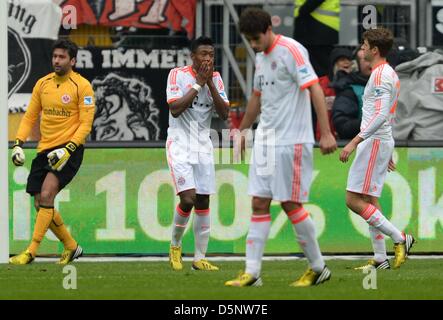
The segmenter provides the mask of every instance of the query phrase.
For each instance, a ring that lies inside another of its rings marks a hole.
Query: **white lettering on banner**
[[[428,169],[419,171],[419,179],[418,183],[419,197],[419,210],[418,237],[426,239],[435,238],[436,236],[436,231],[438,224],[443,228],[443,195],[437,200],[436,193],[436,167],[432,167]]]
[[[219,209],[219,205],[220,201],[218,192],[211,196],[210,206],[211,210],[211,238],[224,241],[232,240],[236,240],[242,237],[247,233],[251,216],[250,202],[250,198],[246,192],[248,183],[247,177],[242,173],[238,171],[230,169],[216,170],[217,192],[223,184],[227,184],[233,187],[235,198],[231,200],[235,202],[234,218],[232,223],[228,226],[222,224],[219,217],[221,209]]]
[[[31,196],[24,190],[13,191],[13,240],[24,240],[29,241],[31,238],[31,221],[34,217],[31,217],[32,213],[36,214],[32,204]],[[14,182],[19,185],[26,185],[29,172],[28,168],[22,167],[14,169]],[[65,189],[58,193],[54,201],[54,207],[58,210],[60,202],[66,202],[70,201],[70,194],[69,190]],[[53,241],[58,241],[57,237],[50,230],[46,233],[46,239]],[[68,230],[71,229],[67,226]]]
[[[410,186],[408,182],[400,173],[396,172],[389,172],[386,178],[386,185],[391,189],[392,201],[392,208],[393,214],[390,220],[399,230],[403,230],[409,225],[412,215],[412,198],[413,200],[412,192]]]
[[[141,228],[147,236],[158,241],[170,241],[172,233],[172,222],[169,226],[164,226],[160,224],[158,216],[158,191],[161,186],[166,184],[171,186],[175,193],[173,182],[171,180],[170,172],[166,169],[162,169],[153,172],[145,177],[141,183],[138,193],[138,208],[137,212],[139,224]],[[180,198],[174,196],[174,204],[173,208],[175,208]],[[188,231],[192,223],[189,221],[185,230],[184,234]],[[173,212],[168,213],[172,216]]]
[[[70,200],[70,190],[66,189],[64,189],[59,192],[54,200],[54,208],[60,212],[59,208],[60,204],[60,202],[69,202]],[[59,241],[59,240],[55,235],[49,228],[45,236],[48,240],[55,241]],[[70,233],[71,229],[67,224],[66,226],[65,220],[64,224]],[[63,217],[66,217],[66,214],[62,214]]]
[[[113,6],[113,10],[108,16],[110,21],[114,21],[131,15],[138,11],[136,7],[136,0],[115,0],[113,1],[112,2]]]
[[[166,10],[167,5],[169,4],[169,0],[155,0],[154,3],[149,9],[146,15],[145,15],[139,18],[142,23],[151,24],[156,24],[164,22],[166,18],[164,14]]]
[[[7,0],[2,0],[8,2],[8,7],[7,11],[8,17],[7,26],[24,38],[57,39],[63,14],[60,6],[53,1]]]
[[[175,60],[174,58],[176,54],[176,50],[160,50],[161,52],[161,63],[160,68],[165,69],[169,69],[175,67]]]
[[[101,52],[103,60],[102,61],[102,68],[111,68],[111,50],[102,50]]]
[[[247,194],[248,179],[246,174],[234,169],[222,169],[216,171],[217,193],[211,196],[211,238],[222,241],[234,241],[240,239],[246,235],[248,230],[251,212],[250,205],[250,198]],[[107,240],[135,240],[135,229],[126,227],[126,171],[113,171],[96,181],[95,186],[96,200],[106,198],[106,219],[96,232],[96,240],[100,241]],[[151,173],[144,178],[139,187],[137,198],[137,216],[140,227],[147,236],[157,241],[170,241],[172,224],[166,225],[160,223],[162,215],[158,213],[158,201],[169,201],[174,202],[174,209],[179,199],[175,196],[168,199],[159,196],[159,190],[162,185],[169,185],[173,191],[173,183],[168,169],[161,169]],[[434,166],[418,172],[418,237],[425,239],[435,239],[439,228],[443,226],[443,195],[437,193],[437,182],[437,170]],[[29,240],[31,236],[33,216],[32,199],[24,190],[30,170],[23,167],[13,168],[13,177],[11,181],[12,195],[12,240]],[[387,216],[391,216],[390,221],[401,230],[405,229],[411,221],[413,196],[409,182],[398,172],[390,172],[386,178],[386,184],[389,189],[392,200],[392,212],[382,212]],[[318,238],[324,233],[326,225],[325,213],[322,208],[314,204],[308,204],[304,206],[311,215],[316,227]],[[288,220],[285,213],[281,211],[273,221],[270,233],[270,238],[275,238],[286,224]],[[360,216],[350,212],[352,224],[361,235],[369,238],[368,225]],[[221,223],[220,214],[229,213],[224,210],[226,201],[232,201],[236,204],[233,212],[229,212],[232,216],[232,222],[228,226]],[[70,189],[63,189],[56,198],[55,207],[58,208],[59,202],[70,202]],[[226,184],[233,188],[232,196],[220,193],[220,188]],[[319,176],[319,170],[313,170],[313,182]],[[56,241],[56,236],[47,234],[47,238]],[[191,221],[187,226],[186,233],[191,227]]]
[[[392,202],[392,209],[390,221],[400,230],[404,230],[409,224],[412,214],[412,192],[407,180],[397,172],[391,172],[387,174],[385,182],[385,187],[387,186],[391,188]],[[368,238],[370,237],[369,230],[367,222],[349,209],[349,214],[353,225],[359,233]],[[390,214],[382,209],[382,213],[386,216]]]
[[[32,31],[32,29],[37,20],[35,15],[34,15],[29,12],[30,10],[27,11],[26,5],[21,7],[20,3],[14,3],[13,1],[9,0],[8,18],[12,18],[23,25],[23,27],[22,31],[26,34],[30,34]]]
[[[94,68],[93,60],[92,59],[92,53],[89,51],[80,49],[77,55],[76,68],[86,69],[90,69]]]
[[[96,182],[96,196],[104,192],[106,193],[106,229],[96,229],[96,240],[135,240],[135,231],[131,228],[126,228],[126,171],[113,171]]]
[[[124,66],[124,67],[129,68],[135,68],[135,49],[129,49],[125,51],[121,50],[112,50],[112,54],[113,60],[112,68],[120,68]]]
[[[145,68],[145,66],[150,66],[150,68],[159,68],[159,50],[156,49],[152,50],[148,55],[144,50],[140,49],[137,49],[137,63],[136,68],[141,69]]]
[[[23,190],[13,191],[13,240],[30,240],[30,226],[31,198],[24,188]],[[26,167],[20,167],[15,169],[13,177],[14,181],[18,185],[26,185],[29,171]]]
[[[109,68],[132,68],[143,69],[148,67],[152,69],[170,69],[174,67],[187,65],[192,63],[190,56],[190,51],[187,49],[178,50],[154,49],[149,54],[141,49],[129,49],[125,51],[120,49],[101,50],[103,60],[102,63],[102,68],[106,69]]]
[[[246,193],[240,190],[246,190],[248,182],[246,176],[239,171],[228,169],[216,170],[217,191],[226,183],[234,188],[235,202],[235,211],[234,221],[228,226],[224,225],[220,222],[219,193],[212,195],[210,203],[211,213],[211,238],[223,241],[237,240],[247,234],[251,212],[250,205],[250,198]],[[158,216],[158,190],[160,186],[165,184],[169,185],[173,188],[169,171],[165,169],[156,171],[145,177],[140,186],[138,194],[138,218],[140,226],[147,236],[158,241],[169,241],[171,236],[171,231],[172,225],[164,226],[160,224]],[[306,208],[310,213],[315,223],[318,237],[322,234],[325,228],[325,221],[323,209],[315,205],[306,205]],[[283,211],[273,223],[271,230],[271,238],[275,237],[288,220]],[[185,235],[192,223],[189,222],[185,231]],[[174,208],[178,202],[178,197],[174,197],[175,201]],[[318,175],[319,171],[314,171],[314,178]]]
[[[305,204],[304,207],[311,217],[315,225],[316,235],[318,239],[321,236],[325,229],[325,218],[323,210],[319,206],[312,204]],[[281,210],[275,219],[273,219],[269,235],[269,238],[272,239],[276,238],[278,234],[281,230],[286,224],[289,220],[284,210]],[[319,170],[314,170],[313,173],[312,182],[315,180],[319,173]]]

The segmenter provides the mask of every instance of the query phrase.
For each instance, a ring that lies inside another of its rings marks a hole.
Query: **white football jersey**
[[[314,143],[311,111],[310,94],[307,88],[319,80],[310,62],[307,50],[298,42],[290,38],[277,34],[275,40],[269,51],[256,54],[256,68],[254,78],[254,94],[261,96],[261,112],[260,121],[256,133],[256,143],[263,144],[272,144],[271,136],[275,134],[275,145],[283,145],[309,143]]]
[[[192,103],[193,104],[177,117],[175,119],[170,112],[169,117],[168,140],[172,140],[179,143],[184,146],[196,147],[201,151],[211,152],[209,147],[213,145],[210,142],[210,130],[212,115],[214,108],[213,100],[209,89],[206,84],[201,90]],[[184,96],[192,87],[196,82],[196,76],[191,66],[186,66],[172,69],[169,74],[167,82],[167,87],[166,91],[168,104]],[[228,104],[230,103],[224,90],[224,85],[221,77],[218,72],[214,72],[212,79],[222,99]],[[197,146],[195,142],[199,142]]]
[[[400,81],[394,69],[387,63],[383,63],[374,67],[364,91],[362,114],[362,119],[359,136],[364,139],[373,138],[384,140],[392,140],[392,123],[399,96],[400,88]]]

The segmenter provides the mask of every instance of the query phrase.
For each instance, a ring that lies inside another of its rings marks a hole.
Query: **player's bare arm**
[[[169,104],[170,110],[173,117],[178,117],[182,113],[189,107],[191,106],[194,99],[198,95],[199,91],[192,87],[184,96],[174,101]],[[206,84],[208,80],[208,76],[210,67],[208,62],[203,62],[200,66],[196,74],[196,84],[202,87]]]
[[[208,71],[208,79],[206,84],[207,84],[213,99],[214,106],[217,113],[222,120],[226,120],[228,116],[229,110],[229,105],[223,100],[218,91],[214,83],[212,78],[213,70],[213,62],[211,62],[207,65],[209,66]]]
[[[340,161],[344,162],[344,163],[348,161],[349,157],[352,153],[357,147],[359,143],[365,140],[358,135],[357,135],[344,147],[340,154]]]
[[[260,96],[253,93],[250,98],[247,105],[246,109],[245,114],[239,127],[240,132],[244,132],[242,131],[250,128],[260,113],[261,107]],[[241,147],[240,151],[243,159],[245,148],[245,134],[241,134]],[[235,152],[234,156],[237,160],[239,155]]]
[[[245,114],[241,122],[239,129],[241,131],[250,128],[260,113],[260,109],[261,105],[260,100],[260,96],[256,95],[257,94],[252,94],[248,102],[246,109]]]
[[[327,112],[327,108],[323,92],[320,85],[317,82],[309,87],[311,97],[320,127],[321,136],[319,145],[321,150],[322,154],[329,154],[334,152],[337,148],[337,146],[335,138],[332,134],[330,128],[328,120]]]

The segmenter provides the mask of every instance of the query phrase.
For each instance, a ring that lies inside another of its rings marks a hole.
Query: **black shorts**
[[[33,159],[30,172],[27,183],[26,192],[33,195],[41,192],[41,187],[48,172],[52,172],[59,180],[59,190],[62,190],[75,176],[79,169],[83,159],[84,149],[83,145],[80,145],[71,156],[66,164],[61,171],[56,171],[51,169],[48,163],[47,154],[53,150],[54,150],[63,146],[57,147],[43,151],[37,154],[36,158]]]

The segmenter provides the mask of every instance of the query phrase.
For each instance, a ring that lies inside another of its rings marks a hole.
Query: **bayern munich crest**
[[[271,65],[271,69],[274,70],[277,68],[277,64],[274,60]]]
[[[185,184],[185,178],[183,177],[179,177],[177,181],[177,183],[181,186]]]

